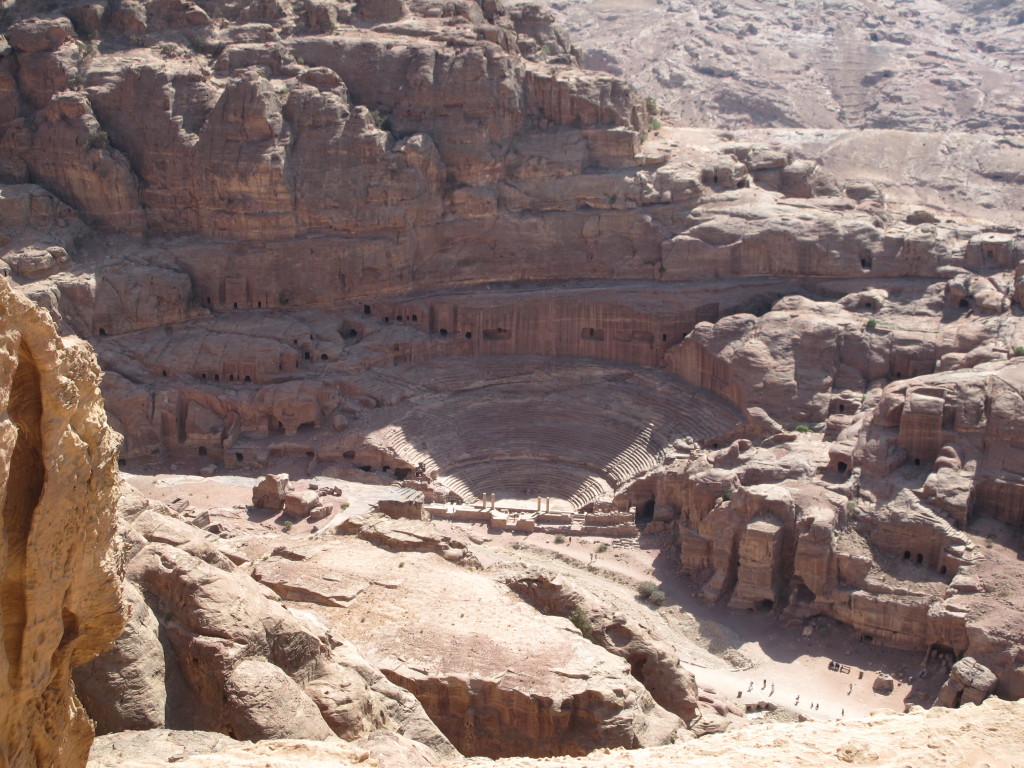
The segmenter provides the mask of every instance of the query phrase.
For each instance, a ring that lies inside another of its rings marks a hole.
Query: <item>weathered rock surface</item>
[[[1023,742],[1016,726],[1021,716],[1021,704],[990,699],[978,708],[937,709],[926,712],[919,709],[908,715],[897,715],[884,711],[864,719],[832,723],[774,724],[710,736],[685,744],[636,751],[600,750],[585,757],[558,757],[541,760],[513,758],[493,762],[494,768],[534,768],[542,765],[562,768],[643,766],[647,768],[716,768],[724,764],[754,764],[781,768],[801,764],[842,768],[856,762],[891,762],[891,756],[899,754],[901,760],[918,761],[944,768],[970,763],[981,753],[992,766],[1009,767],[1016,763]],[[193,768],[212,766],[227,768],[261,768],[271,761],[275,765],[314,768],[365,764],[366,752],[352,745],[333,745],[305,742],[281,741],[232,748],[200,756],[187,757],[172,764]],[[141,758],[118,763],[125,768],[148,768],[171,763]],[[480,765],[480,761],[442,762],[442,768]],[[96,762],[93,768],[105,768],[112,763]],[[115,737],[104,737],[98,743]]]
[[[287,474],[265,475],[253,489],[252,501],[255,507],[276,510],[280,510],[285,506],[287,493],[289,488],[289,478]]]
[[[963,657],[952,666],[949,678],[943,686],[935,703],[937,706],[956,707],[962,704],[979,704],[994,692],[997,686],[997,678],[990,670],[970,657]]]
[[[42,765],[59,767],[84,765],[93,733],[88,716],[75,696],[71,668],[90,660],[112,642],[124,626],[118,581],[120,564],[111,548],[115,527],[117,437],[107,425],[99,389],[99,371],[89,347],[77,340],[61,340],[46,313],[15,293],[5,278],[0,278],[0,490],[3,530],[0,548],[0,633],[3,639],[0,673],[0,763],[13,768]],[[23,45],[43,45],[34,32],[25,29]]]
[[[570,619],[588,639],[629,662],[631,675],[644,685],[658,704],[690,723],[694,720],[698,707],[698,691],[692,672],[683,667],[671,644],[661,639],[647,627],[602,607],[596,598],[566,584],[556,575],[537,569],[505,578],[508,586],[541,612]]]
[[[235,566],[245,558],[227,544],[172,516],[169,510],[129,492],[122,500],[132,619],[113,649],[78,671],[78,685],[101,732],[168,727],[214,731],[244,739],[281,738],[342,738],[354,740],[383,730],[399,742],[398,750],[426,763],[456,752],[426,716],[412,695],[388,682],[383,675],[314,620],[297,617],[276,601],[276,596]]]
[[[272,571],[274,584],[308,582],[319,573],[341,584],[361,584],[358,593],[341,608],[331,606],[329,600],[316,599],[315,610],[336,634],[350,638],[390,680],[413,692],[441,731],[464,753],[489,756],[516,754],[583,754],[602,745],[632,747],[686,738],[684,722],[658,705],[645,687],[632,676],[628,664],[580,636],[565,619],[544,616],[522,602],[488,574],[452,563],[433,548],[387,550],[353,537],[338,543],[327,540],[291,544],[258,568],[257,575]],[[662,682],[684,684],[676,699],[686,698],[685,674]],[[430,526],[427,522],[379,518],[391,524]]]
[[[1014,95],[998,109],[979,113],[970,105],[985,92],[1004,94],[1009,81],[996,74],[1020,47],[1019,10],[1013,4],[950,2],[934,6],[919,2],[836,3],[824,15],[809,6],[782,2],[643,2],[572,0],[540,0],[570,32],[586,66],[623,76],[640,87],[672,115],[679,114],[686,124],[732,130],[749,126],[941,129],[957,125],[958,130],[1002,132],[1015,130]]]

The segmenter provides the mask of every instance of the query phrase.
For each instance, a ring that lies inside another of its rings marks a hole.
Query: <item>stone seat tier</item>
[[[507,492],[515,495],[548,496],[588,503],[658,466],[672,442],[688,437],[701,441],[726,433],[740,421],[738,410],[718,398],[657,371],[647,371],[583,362],[575,365],[558,361],[512,357],[505,359],[433,361],[426,365],[401,367],[394,375],[407,383],[418,377],[433,392],[390,409],[379,410],[367,424],[367,440],[413,466],[421,464],[467,501],[485,492]],[[445,394],[434,389],[439,385],[455,389]],[[545,463],[559,471],[544,471]]]

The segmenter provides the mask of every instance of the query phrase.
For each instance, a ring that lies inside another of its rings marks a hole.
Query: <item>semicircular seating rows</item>
[[[457,384],[455,372],[435,361],[418,372],[436,393],[440,387],[451,388],[446,395],[429,394],[381,417],[387,423],[369,433],[370,441],[413,466],[420,465],[465,501],[474,501],[486,492],[512,498],[555,497],[580,507],[612,494],[616,488],[660,465],[673,441],[688,437],[701,442],[729,431],[742,420],[738,410],[718,397],[659,372],[590,364],[546,366],[541,375],[522,376],[512,361],[502,360],[499,374],[484,377],[478,360],[470,377],[462,364],[463,384]],[[399,377],[416,375],[406,368]],[[448,360],[454,368],[462,361]],[[466,383],[476,378],[477,386]]]

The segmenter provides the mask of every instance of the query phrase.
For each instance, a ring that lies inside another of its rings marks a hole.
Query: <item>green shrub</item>
[[[649,124],[649,129],[652,131],[658,131],[662,126],[662,122],[656,117],[651,117]]]
[[[721,496],[722,500],[726,501],[730,501],[732,497],[732,493],[730,491],[726,491],[721,494]]]
[[[554,539],[554,543],[559,544],[563,544],[566,540],[565,536],[559,534],[557,535],[556,535]]]
[[[796,426],[794,430],[795,432],[804,433],[812,433],[813,429],[809,426],[804,424],[799,424],[801,425]]]
[[[875,329],[877,326],[877,318],[869,318],[865,326],[869,329]]]
[[[654,592],[659,589],[655,583],[648,581],[643,581],[638,585],[637,590],[638,593],[641,598],[646,599]]]
[[[289,532],[293,526],[293,522],[291,521],[285,521],[283,524],[283,528],[285,532]]]
[[[1013,349],[1013,356],[1024,356],[1024,346],[1015,346]]]
[[[608,549],[608,544],[603,542],[598,545],[597,550],[598,553],[603,553],[607,551]]]
[[[591,639],[593,632],[593,626],[585,610],[581,606],[577,605],[572,609],[568,615],[570,621],[586,638]]]
[[[660,606],[664,604],[666,597],[665,593],[659,589],[654,589],[647,598],[647,601],[654,606]]]
[[[109,136],[107,132],[102,130],[98,130],[90,133],[87,144],[88,148],[105,148],[109,146]]]

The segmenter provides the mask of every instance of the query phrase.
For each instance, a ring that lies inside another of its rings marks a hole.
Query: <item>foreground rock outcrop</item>
[[[3,642],[0,673],[0,763],[11,768],[83,766],[93,734],[89,717],[74,695],[70,670],[104,650],[120,633],[124,625],[120,594],[120,565],[111,547],[115,525],[117,435],[108,427],[99,390],[99,371],[89,346],[75,339],[61,340],[47,314],[14,292],[6,279],[0,278],[0,493],[3,533],[0,545],[0,630]]]
[[[426,716],[412,695],[391,683],[353,648],[314,619],[296,615],[238,566],[246,559],[175,516],[171,510],[129,493],[120,504],[129,535],[127,589],[134,611],[129,627],[111,650],[76,672],[76,679],[88,708],[102,732],[165,727],[219,732],[243,740],[286,738],[355,740],[379,731],[388,732],[426,760],[458,754]]]
[[[834,723],[772,724],[711,736],[687,744],[633,751],[600,750],[581,758],[558,757],[541,760],[513,758],[491,762],[443,762],[443,768],[492,765],[496,768],[718,768],[724,765],[755,765],[781,768],[803,765],[837,768],[860,764],[885,766],[923,764],[946,768],[982,762],[993,768],[1007,768],[1018,764],[1023,741],[1018,726],[1024,704],[993,700],[982,705],[958,710],[938,709],[926,712],[919,709],[903,717],[885,711],[864,719]],[[261,768],[268,764],[311,768],[364,765],[368,753],[359,748],[292,741],[276,741],[247,746],[236,746],[209,754],[189,756],[179,751],[173,763],[146,755],[144,743],[118,754],[118,762],[106,761],[122,736],[99,738],[95,761],[90,762],[91,768],[150,768],[172,764],[186,768]]]

